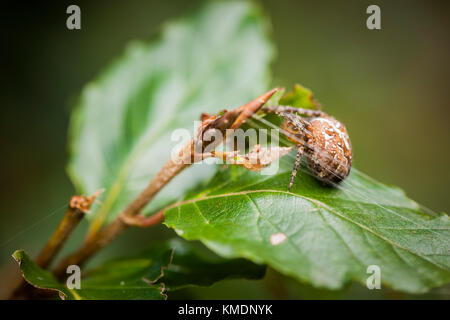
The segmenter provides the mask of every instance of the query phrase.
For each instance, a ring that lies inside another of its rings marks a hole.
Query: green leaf
[[[260,279],[265,275],[265,267],[253,263],[244,259],[226,259],[219,257],[199,244],[189,243],[180,239],[175,239],[169,242],[163,242],[152,246],[135,255],[111,260],[84,273],[80,289],[70,289],[56,280],[50,272],[41,269],[32,261],[24,251],[20,250],[16,251],[13,256],[19,264],[25,279],[31,284],[38,288],[56,291],[64,299],[99,299],[103,300],[118,299],[162,299],[166,297],[166,291],[171,291],[190,286],[209,286],[218,281],[226,279],[237,278]]]
[[[356,280],[364,284],[369,276],[367,269],[371,264],[381,268],[381,282],[395,289],[410,292],[422,292],[450,281],[450,218],[444,214],[434,217],[423,214],[416,203],[408,198],[399,188],[382,185],[353,168],[349,177],[337,188],[325,187],[314,179],[303,165],[301,174],[296,178],[292,192],[287,191],[288,184],[294,159],[290,157],[282,159],[278,172],[271,176],[266,176],[237,167],[222,170],[211,180],[206,189],[169,208],[166,212],[165,223],[183,237],[190,240],[200,240],[216,253],[228,257],[244,257],[258,263],[266,263],[278,271],[319,287],[338,289],[350,280]]]
[[[90,216],[95,219],[97,227],[117,216],[120,211],[137,196],[170,156],[172,150],[180,141],[171,141],[171,134],[175,128],[187,128],[193,133],[193,120],[199,120],[202,112],[214,112],[246,103],[263,93],[269,84],[269,67],[273,54],[273,49],[267,37],[267,24],[259,9],[249,2],[210,2],[195,14],[165,25],[160,38],[149,44],[137,42],[129,46],[124,55],[84,89],[78,106],[73,112],[70,131],[70,160],[68,166],[69,174],[79,193],[89,194],[101,188],[107,189],[102,198],[103,205],[94,207]],[[179,175],[155,198],[147,209],[151,211],[179,198],[190,188],[215,172],[212,167],[195,166]]]
[[[76,300],[88,300],[92,299],[99,300],[126,299],[148,299],[152,300],[165,298],[162,284],[153,285],[146,282],[139,277],[143,272],[143,270],[147,271],[146,275],[154,275],[158,264],[141,263],[138,267],[135,263],[120,270],[117,269],[113,270],[105,268],[105,274],[98,274],[82,280],[80,289],[70,289],[56,280],[51,273],[38,267],[23,250],[17,250],[13,255],[14,259],[19,263],[21,271],[27,282],[38,288],[57,292],[61,299]],[[123,282],[113,282],[115,272],[120,272],[126,270],[127,272]]]
[[[289,92],[282,96],[278,102],[281,105],[286,105],[295,107],[300,108],[313,109],[317,109],[321,106],[315,99],[311,91],[304,87],[299,84],[296,84],[293,89]]]
[[[265,273],[265,266],[257,265],[245,259],[225,259],[214,254],[203,246],[197,245],[176,239],[165,245],[174,249],[174,253],[173,260],[161,281],[165,283],[166,289],[169,291],[191,286],[209,286],[221,280],[242,278],[249,279],[260,279],[264,277]],[[149,251],[145,250],[142,254],[146,255],[155,249],[150,248]]]
[[[123,281],[127,282],[130,277],[140,279],[144,277],[153,281],[159,279],[154,283],[163,283],[166,290],[171,291],[190,286],[209,286],[218,281],[236,278],[259,279],[265,275],[265,267],[253,263],[244,259],[225,259],[214,254],[199,244],[191,243],[176,238],[171,241],[159,243],[151,246],[133,256],[121,258],[110,261],[87,273],[87,278],[83,281],[87,281],[91,284],[99,281],[103,282],[104,276],[109,282],[118,283]]]
[[[30,284],[37,288],[41,289],[45,289],[56,292],[63,299],[67,298],[74,299],[73,295],[67,287],[59,283],[50,272],[42,269],[34,263],[34,262],[27,254],[24,250],[16,250],[12,255],[13,257],[19,265],[20,269],[25,280]]]

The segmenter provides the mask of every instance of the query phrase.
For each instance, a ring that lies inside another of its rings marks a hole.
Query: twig
[[[35,261],[38,266],[42,268],[47,268],[65,243],[69,236],[79,223],[85,214],[88,213],[92,204],[95,200],[104,190],[102,189],[87,197],[82,195],[74,196],[70,199],[66,213],[51,237],[45,246],[37,256]]]
[[[46,269],[51,263],[67,240],[70,235],[79,223],[85,214],[89,212],[90,207],[95,200],[104,190],[100,190],[88,197],[82,195],[72,196],[67,209],[62,219],[54,232],[44,247],[40,252],[35,259],[35,263],[41,268]],[[13,292],[10,298],[12,299],[16,299],[27,296],[30,290],[34,289],[22,279],[19,284]]]
[[[59,262],[53,272],[57,278],[62,278],[65,276],[67,267],[73,264],[80,266],[99,250],[108,244],[130,226],[126,221],[132,221],[135,226],[136,218],[144,207],[148,204],[159,191],[178,174],[192,163],[203,160],[203,151],[207,147],[212,147],[221,143],[223,141],[207,141],[203,139],[203,135],[210,129],[219,130],[225,137],[226,130],[231,128],[235,129],[242,125],[255,112],[268,101],[268,99],[279,89],[273,89],[247,104],[230,111],[225,111],[222,116],[213,116],[205,119],[198,131],[196,137],[186,144],[175,159],[169,159],[163,167],[134,201],[127,206],[117,218],[105,227],[87,239],[85,243],[74,253]],[[150,225],[161,222],[164,216],[162,211],[155,217],[150,217]]]
[[[129,226],[132,226],[142,228],[147,228],[155,225],[161,222],[164,218],[164,211],[160,211],[148,217],[139,214],[133,217],[125,216],[120,216],[121,220],[126,224]]]
[[[53,272],[56,277],[61,278],[65,276],[68,265],[81,265],[95,253],[108,244],[130,226],[124,221],[127,218],[135,217],[157,193],[165,185],[180,172],[189,165],[187,162],[176,163],[173,159],[169,159],[163,167],[148,185],[131,204],[127,206],[118,217],[105,227],[91,237],[74,253],[65,258],[59,262]]]

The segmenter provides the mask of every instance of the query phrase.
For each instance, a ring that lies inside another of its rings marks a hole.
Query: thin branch
[[[158,211],[157,213],[147,217],[140,214],[133,217],[125,216],[120,216],[121,220],[126,224],[129,226],[132,226],[142,228],[148,228],[158,224],[164,219],[164,211]]]
[[[69,205],[63,218],[47,243],[35,259],[36,264],[40,267],[45,269],[49,266],[68,238],[69,236],[79,223],[85,214],[88,213],[92,204],[95,200],[104,190],[102,189],[88,197],[81,195],[72,197],[69,202]]]
[[[66,270],[69,265],[81,265],[94,254],[99,250],[107,245],[130,226],[123,219],[134,217],[140,213],[140,212],[156,194],[159,190],[169,182],[180,172],[190,164],[183,162],[178,163],[170,158],[163,167],[147,186],[130,205],[127,206],[118,217],[105,227],[91,237],[74,253],[65,258],[58,263],[53,272],[57,278],[64,278],[66,274]]]
[[[87,197],[82,195],[72,196],[69,202],[68,207],[64,215],[56,229],[44,247],[40,252],[35,259],[35,263],[41,268],[46,269],[51,263],[63,246],[72,232],[77,226],[85,214],[88,213],[92,204],[95,200],[104,190],[100,190]],[[21,281],[13,292],[10,297],[12,299],[17,299],[28,296],[34,288],[32,287],[22,279]]]
[[[169,159],[162,168],[135,200],[128,205],[117,218],[105,227],[87,239],[83,245],[74,253],[59,262],[53,272],[59,278],[65,278],[67,266],[74,264],[80,266],[96,253],[99,250],[107,245],[130,226],[126,222],[139,215],[142,210],[164,186],[183,170],[195,162],[203,160],[203,151],[207,147],[215,146],[223,141],[204,141],[203,136],[209,129],[219,130],[224,137],[227,129],[231,128],[235,129],[242,125],[254,113],[265,104],[268,100],[278,89],[273,89],[247,104],[230,111],[226,111],[220,116],[213,116],[208,118],[204,115],[204,120],[197,133],[196,137],[186,144],[175,159]],[[157,217],[152,218],[150,225],[161,221],[163,217],[163,213],[158,213]]]

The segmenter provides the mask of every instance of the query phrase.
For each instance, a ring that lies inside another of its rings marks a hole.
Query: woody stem
[[[77,265],[81,266],[84,263],[98,251],[107,245],[130,226],[125,222],[127,218],[132,218],[139,214],[142,210],[154,197],[162,188],[184,169],[191,164],[183,158],[174,159],[170,158],[165,164],[154,178],[150,182],[146,188],[126,207],[118,217],[90,238],[75,252],[71,254],[59,262],[53,271],[54,275],[59,278],[63,278],[66,274],[66,270],[69,265]],[[180,154],[186,155],[190,155],[190,150],[193,142],[189,142]],[[164,215],[160,213],[152,221],[153,225],[158,223],[163,220]]]
[[[254,100],[233,110],[225,112],[222,116],[218,117],[213,116],[202,122],[198,132],[199,136],[193,139],[185,145],[176,158],[170,158],[142,192],[122,211],[118,217],[102,229],[91,236],[85,242],[77,251],[60,261],[57,265],[53,272],[57,278],[62,278],[65,276],[67,267],[74,264],[80,266],[101,249],[107,245],[130,226],[125,222],[136,217],[161,189],[183,170],[195,162],[203,159],[203,152],[207,146],[213,146],[222,142],[220,141],[203,141],[203,133],[210,129],[219,130],[224,135],[227,129],[235,129],[239,127],[253,114],[258,111],[278,89],[273,89]],[[154,219],[150,220],[149,225],[158,224],[164,217],[164,212],[159,212]],[[201,157],[197,160],[198,151]]]
[[[48,267],[65,243],[72,232],[82,219],[85,213],[82,209],[75,205],[74,199],[81,196],[74,196],[69,203],[68,207],[62,219],[54,232],[44,247],[40,252],[36,258],[35,261],[38,266],[44,269]],[[16,299],[28,296],[28,292],[31,287],[22,279],[16,288],[15,288],[10,297],[12,299]]]

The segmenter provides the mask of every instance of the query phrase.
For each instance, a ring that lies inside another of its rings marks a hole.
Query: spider
[[[321,111],[285,106],[269,106],[262,109],[267,113],[274,113],[282,116],[284,120],[281,126],[283,134],[292,142],[294,143],[297,150],[296,160],[292,172],[288,189],[290,191],[297,173],[303,155],[307,156],[307,165],[315,177],[326,185],[332,185],[345,179],[348,175],[350,171],[352,162],[352,149],[349,137],[346,129],[344,125],[332,117]]]

